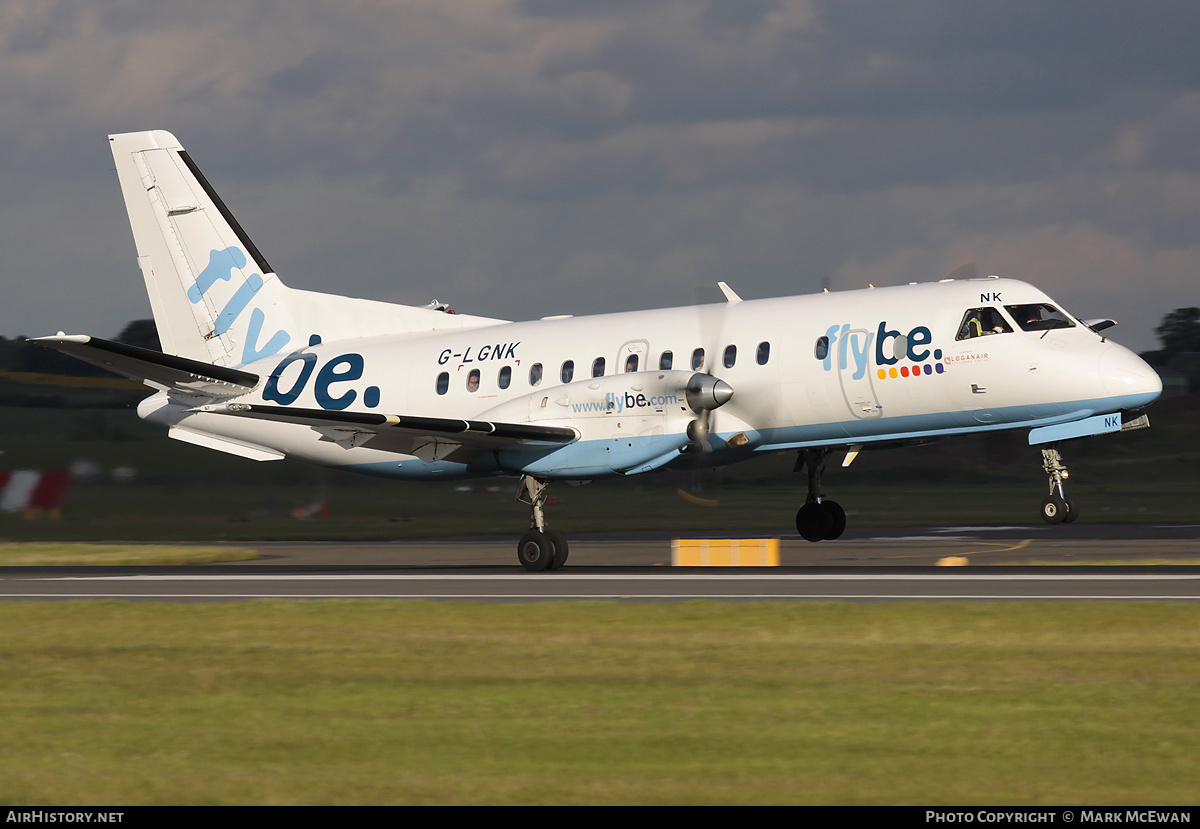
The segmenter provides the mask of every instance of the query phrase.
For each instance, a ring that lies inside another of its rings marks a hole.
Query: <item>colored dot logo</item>
[[[939,362],[933,365],[928,364],[877,369],[877,375],[880,380],[902,378],[919,378],[936,374],[943,374],[945,369],[943,363]],[[940,351],[936,356],[940,359]]]

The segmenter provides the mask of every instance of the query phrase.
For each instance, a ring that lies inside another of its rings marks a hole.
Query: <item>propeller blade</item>
[[[728,383],[712,376],[717,359],[727,310],[731,305],[741,302],[741,297],[723,281],[714,286],[697,286],[696,297],[699,315],[699,330],[701,343],[705,350],[704,363],[688,382],[685,393],[688,406],[699,416],[688,425],[687,433],[690,441],[689,452],[708,455],[712,450],[709,434],[713,427],[713,410],[723,405],[733,397],[734,391]]]

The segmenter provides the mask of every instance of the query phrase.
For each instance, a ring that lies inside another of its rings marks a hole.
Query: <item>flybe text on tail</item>
[[[187,295],[192,304],[199,304],[217,281],[230,281],[234,270],[244,268],[248,261],[243,251],[232,245],[222,250],[210,250],[208,264],[197,276]],[[224,335],[241,315],[264,284],[263,277],[257,273],[251,273],[230,298],[216,318],[213,330],[204,337],[210,339]],[[263,311],[257,307],[252,310],[246,334],[241,363],[244,365],[275,354],[282,350],[290,340],[290,335],[282,330],[276,331],[262,348],[258,348],[258,343],[266,317]]]

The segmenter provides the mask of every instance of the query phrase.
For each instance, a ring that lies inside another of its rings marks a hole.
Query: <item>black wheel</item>
[[[824,540],[834,540],[840,537],[846,529],[846,515],[844,510],[837,502],[831,501],[822,501],[820,505],[830,518],[830,527],[825,531]]]
[[[1073,523],[1079,516],[1079,509],[1074,499],[1068,496],[1064,499],[1066,507],[1066,515],[1064,519],[1064,523]]]
[[[1068,510],[1067,504],[1063,499],[1056,495],[1050,495],[1041,503],[1041,513],[1043,518],[1047,523],[1056,524],[1067,520]]]
[[[810,502],[803,505],[796,514],[796,525],[798,533],[807,541],[814,542],[826,539],[833,523],[833,516],[817,502]]]
[[[554,549],[552,542],[542,532],[532,531],[522,536],[518,544],[518,558],[522,566],[529,571],[539,572],[548,569],[553,561]]]
[[[553,554],[552,561],[548,569],[553,570],[560,569],[565,563],[568,557],[569,551],[569,546],[566,538],[560,533],[556,531],[548,529],[544,531],[544,535],[551,543],[553,550]]]

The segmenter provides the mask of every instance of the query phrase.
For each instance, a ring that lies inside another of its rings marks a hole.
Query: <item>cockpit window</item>
[[[1064,314],[1053,306],[1045,303],[1004,306],[1023,331],[1042,331],[1054,329],[1074,327],[1074,323]]]
[[[965,314],[959,328],[956,340],[962,340],[991,335],[1012,332],[1012,327],[996,308],[988,307],[969,309]]]

